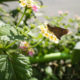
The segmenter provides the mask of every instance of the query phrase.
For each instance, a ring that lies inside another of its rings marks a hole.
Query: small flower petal
[[[21,41],[19,48],[24,50],[25,51],[29,46],[29,44],[25,41]]]
[[[21,7],[25,7],[26,5],[26,1],[21,1],[20,5]]]
[[[29,56],[33,56],[34,55],[34,51],[31,47],[28,52]]]
[[[59,39],[53,34],[52,33],[49,37],[50,41],[54,42],[55,43],[59,43]]]
[[[32,6],[33,11],[37,12],[38,11],[38,7],[35,5]]]
[[[58,10],[58,14],[62,15],[63,13],[64,12],[60,10],[59,12]]]
[[[49,33],[45,32],[47,33],[44,33],[45,38],[46,37],[49,37]]]

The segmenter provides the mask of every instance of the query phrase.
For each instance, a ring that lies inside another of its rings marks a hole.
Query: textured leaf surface
[[[6,35],[10,35],[9,36],[13,34],[16,35],[17,35],[17,33],[16,29],[12,26],[8,24],[4,24],[6,25],[0,26],[0,36]]]
[[[0,55],[0,80],[28,80],[30,78],[32,71],[28,58],[21,54],[13,54],[9,57],[8,55]]]

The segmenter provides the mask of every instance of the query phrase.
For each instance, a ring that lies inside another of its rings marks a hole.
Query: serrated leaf
[[[4,24],[6,25],[0,26],[0,36],[2,36],[6,35],[10,36],[14,34],[15,35],[17,35],[17,33],[16,29],[12,26],[8,24]]]
[[[9,56],[7,55],[0,55],[0,80],[28,80],[31,75],[32,71],[29,61],[29,59],[23,55],[21,54],[13,54]]]

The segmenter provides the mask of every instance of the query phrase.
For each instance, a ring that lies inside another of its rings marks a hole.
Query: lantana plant
[[[36,12],[39,10],[40,6],[38,6],[38,4],[33,0],[20,0],[19,3],[20,1],[20,6],[23,7],[27,7],[31,9]]]
[[[28,80],[31,78],[32,74],[32,72],[31,63],[33,64],[32,66],[37,70],[33,71],[33,76],[35,76],[36,78],[36,74],[40,74],[37,77],[38,78],[40,78],[40,80],[49,80],[49,78],[52,79],[57,80],[57,78],[54,79],[54,75],[52,70],[49,66],[51,65],[53,68],[53,65],[57,65],[56,67],[58,67],[58,66],[57,63],[55,63],[51,62],[51,61],[56,60],[60,60],[65,59],[63,60],[70,59],[70,60],[75,57],[76,57],[75,55],[73,56],[74,47],[76,43],[76,42],[80,41],[80,39],[79,38],[75,38],[74,35],[78,35],[80,36],[79,28],[80,28],[80,17],[78,16],[77,15],[74,19],[70,18],[66,20],[66,18],[64,18],[68,15],[68,11],[65,12],[61,11],[58,12],[59,14],[60,15],[49,18],[51,17],[46,17],[49,22],[58,27],[69,28],[71,27],[73,30],[73,26],[76,31],[76,32],[73,33],[67,36],[67,35],[61,38],[61,40],[58,39],[55,34],[49,31],[47,25],[47,24],[41,22],[36,19],[36,17],[35,12],[36,14],[39,10],[40,6],[36,1],[38,0],[19,0],[19,5],[20,7],[15,10],[10,12],[10,15],[8,14],[6,12],[0,9],[1,10],[1,14],[6,13],[6,15],[3,15],[8,17],[5,18],[3,19],[3,16],[1,16],[0,15],[0,20],[2,20],[4,21],[0,21],[0,80]],[[57,71],[59,73],[61,72],[61,74],[59,74],[57,75],[59,76],[61,75],[62,76],[62,71],[58,70],[61,68],[61,64]],[[44,78],[43,73],[44,73],[47,72],[48,76],[49,77]],[[43,69],[43,67],[45,67],[47,66],[46,70]],[[40,64],[37,63],[44,63],[44,65]],[[75,29],[76,24],[78,27],[76,28]],[[48,63],[49,61],[52,63]],[[12,15],[12,17],[9,16]],[[30,19],[31,21],[31,22],[29,21]],[[52,72],[51,73],[51,74],[48,73]],[[64,70],[64,65],[63,68]],[[15,16],[15,20],[14,18]],[[7,21],[6,19],[7,18]],[[11,20],[8,20],[9,19]],[[54,71],[55,73],[55,70]]]

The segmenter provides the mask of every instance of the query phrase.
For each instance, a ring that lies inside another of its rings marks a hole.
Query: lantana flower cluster
[[[50,40],[51,41],[55,43],[59,43],[59,39],[55,36],[55,34],[49,31],[47,25],[47,24],[43,25],[40,25],[39,27],[41,31],[41,32],[43,35],[44,36]]]
[[[27,7],[32,9],[33,11],[37,12],[40,7],[41,6],[38,6],[37,2],[36,2],[32,0],[19,0],[21,8],[22,7],[26,7],[27,5]]]
[[[28,56],[33,56],[34,55],[34,51],[32,47],[31,49],[29,43],[25,41],[21,41],[19,47],[22,51],[26,52],[26,54],[30,55]]]
[[[80,16],[76,15],[75,14],[75,19],[79,21],[80,21]]]
[[[69,11],[62,12],[64,11],[61,10],[57,12],[59,13],[57,14],[61,15],[65,14],[69,14]]]

